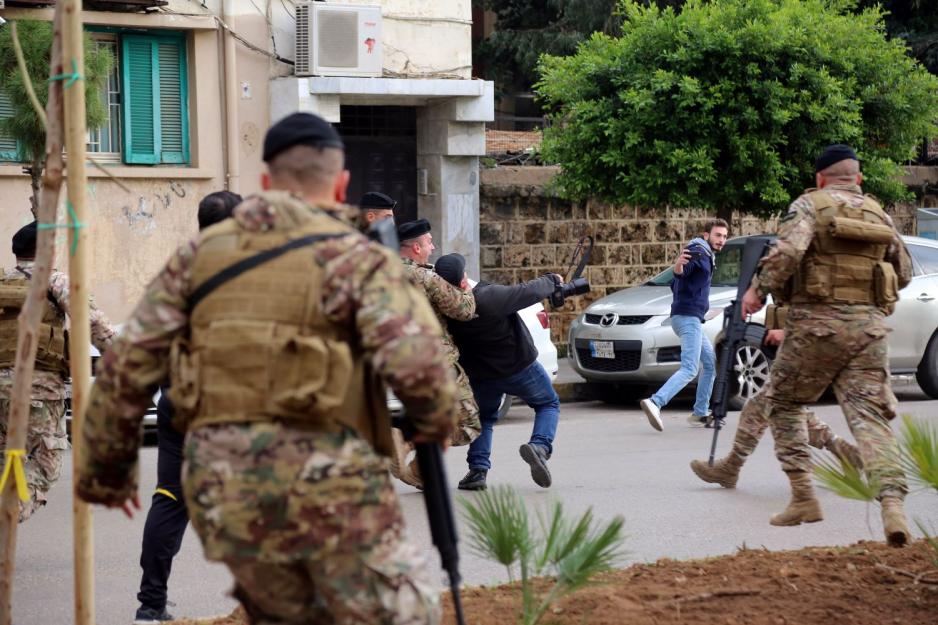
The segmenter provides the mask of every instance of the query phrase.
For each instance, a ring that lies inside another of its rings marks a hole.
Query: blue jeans
[[[698,317],[677,315],[671,317],[672,329],[680,339],[681,347],[681,366],[650,399],[659,407],[664,407],[679,392],[697,376],[699,362],[700,376],[696,391],[696,399],[693,409],[693,414],[699,416],[709,415],[709,404],[716,373],[716,354],[710,341],[703,331],[703,324]]]
[[[535,410],[535,419],[529,443],[543,446],[550,456],[559,418],[559,398],[552,385],[548,373],[536,361],[522,371],[507,378],[475,382],[470,379],[473,393],[479,408],[482,429],[480,436],[469,446],[467,461],[470,469],[490,470],[491,466],[490,458],[492,447],[493,428],[498,418],[498,412],[502,396],[506,394],[518,397]]]

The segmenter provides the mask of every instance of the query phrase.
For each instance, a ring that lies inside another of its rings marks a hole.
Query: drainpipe
[[[224,46],[224,91],[226,120],[225,141],[227,149],[226,160],[226,175],[227,189],[236,193],[240,193],[240,174],[238,120],[238,109],[239,103],[236,64],[236,52],[235,39],[227,30],[223,28]],[[236,0],[224,0],[222,8],[222,21],[233,29],[233,19],[235,14]]]

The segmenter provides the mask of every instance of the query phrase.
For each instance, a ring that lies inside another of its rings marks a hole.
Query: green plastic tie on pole
[[[73,236],[70,253],[73,257],[76,252],[79,238],[79,231],[87,226],[86,224],[78,221],[77,216],[70,201],[67,201],[66,204],[69,215],[69,223],[61,224],[57,223],[47,224],[49,223],[41,223],[37,225],[37,230],[64,229],[71,229],[75,231]]]
[[[60,74],[50,77],[47,81],[52,82],[62,80],[66,80],[65,88],[70,88],[76,81],[84,79],[83,75],[78,72],[77,61],[72,58],[72,73]]]

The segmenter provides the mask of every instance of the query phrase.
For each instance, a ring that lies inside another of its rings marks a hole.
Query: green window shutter
[[[17,162],[21,160],[19,156],[18,145],[15,139],[4,133],[0,133],[0,161],[10,161]],[[12,106],[7,95],[4,91],[0,90],[0,119],[7,119],[13,115],[13,111]]]
[[[184,37],[124,35],[122,39],[124,98],[123,124],[124,162],[132,164],[186,164],[189,160],[189,142],[188,131],[186,50]]]

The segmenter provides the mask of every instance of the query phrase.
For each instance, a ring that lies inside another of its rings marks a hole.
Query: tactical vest
[[[898,279],[892,264],[883,260],[894,235],[894,230],[888,223],[886,215],[875,200],[866,195],[861,206],[855,208],[837,200],[828,192],[819,190],[809,193],[817,215],[815,236],[792,280],[790,297],[785,298],[792,304],[854,304],[877,306],[889,310],[898,298]]]
[[[390,451],[390,424],[384,392],[363,357],[363,352],[351,330],[328,321],[320,305],[325,271],[314,259],[314,245],[297,248],[244,272],[210,292],[190,312],[190,335],[175,342],[171,351],[171,388],[168,394],[178,412],[176,426],[183,431],[209,424],[284,421],[295,427],[329,431],[352,428],[382,453]],[[200,240],[192,271],[193,292],[222,271],[240,261],[307,235],[327,233],[355,236],[353,229],[321,212],[317,214],[291,198],[293,209],[280,212],[301,216],[298,226],[258,232],[246,231],[232,219],[207,229]],[[284,198],[278,196],[278,212]]]
[[[0,278],[0,368],[14,368],[18,338],[18,317],[25,303],[29,287],[29,280],[25,277],[11,277]],[[48,301],[38,331],[37,354],[35,364],[36,370],[56,372],[66,376],[70,375],[67,352],[67,333],[65,329],[65,320],[60,310]]]

